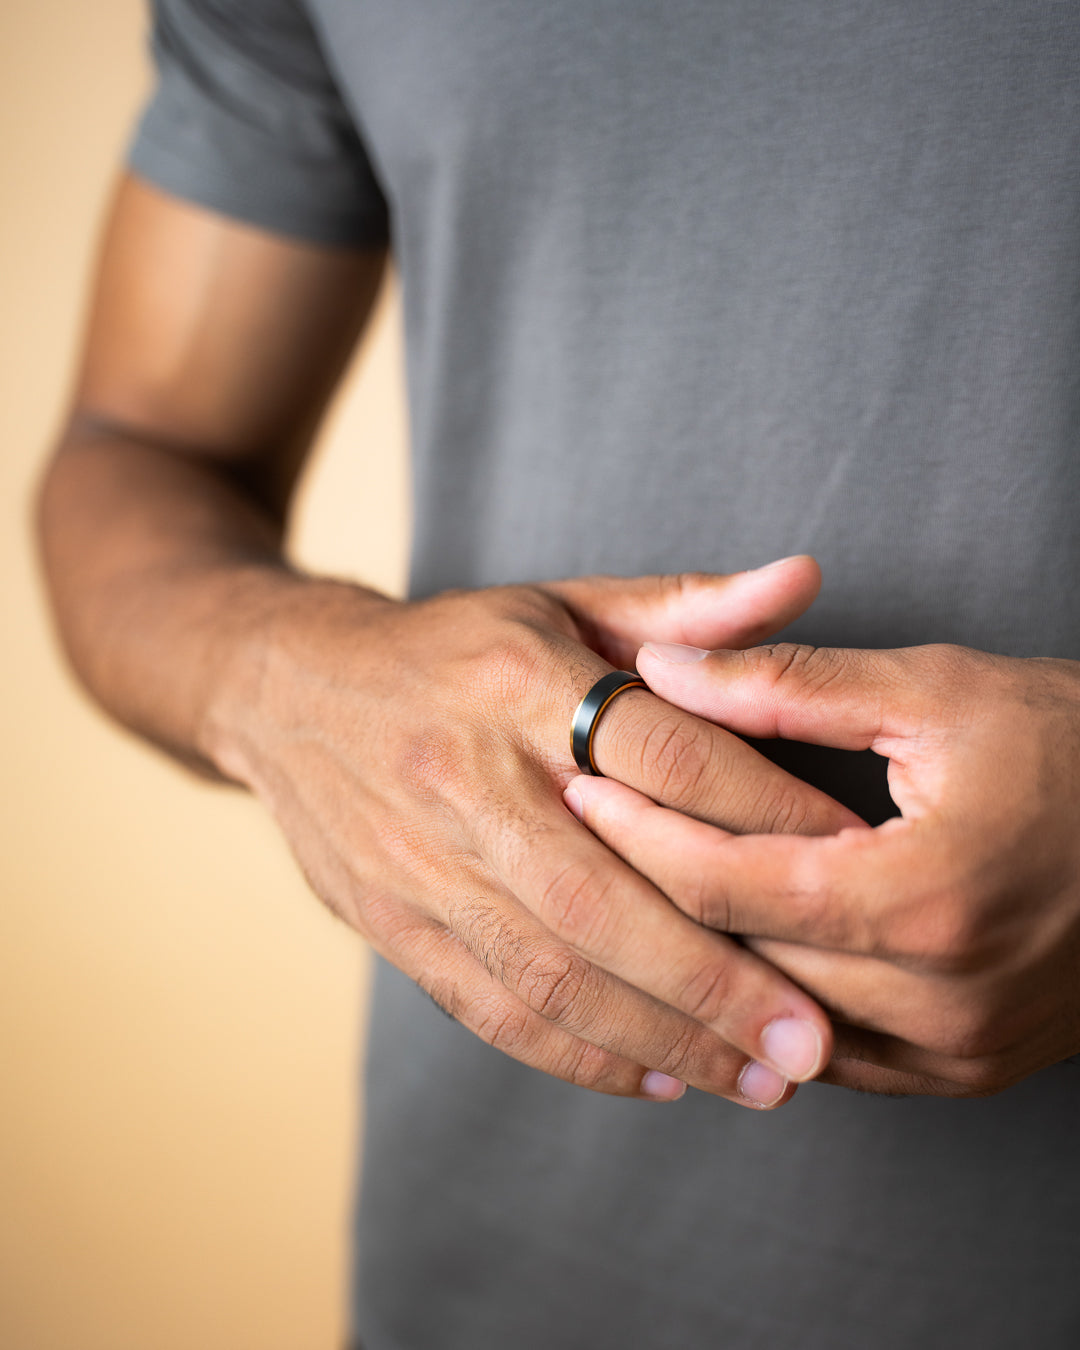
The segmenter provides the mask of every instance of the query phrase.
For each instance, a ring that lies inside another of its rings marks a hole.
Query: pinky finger
[[[411,930],[407,949],[381,952],[429,995],[446,1013],[490,1045],[522,1063],[577,1086],[608,1094],[657,1101],[677,1101],[687,1088],[679,1079],[646,1067],[586,1041],[542,1017],[500,983],[448,928],[433,920],[419,916]]]
[[[836,1024],[836,1050],[822,1081],[859,1091],[892,1096],[932,1096],[952,1098],[978,1098],[992,1095],[1014,1084],[1021,1077],[1008,1054],[965,1059],[933,1052],[888,1035],[844,1024]]]

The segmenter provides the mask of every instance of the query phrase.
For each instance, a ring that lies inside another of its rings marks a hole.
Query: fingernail
[[[768,1107],[774,1105],[783,1095],[787,1087],[787,1080],[762,1063],[753,1060],[747,1064],[739,1075],[738,1084],[740,1093],[750,1104],[760,1107]]]
[[[812,1076],[819,1066],[822,1050],[822,1041],[818,1028],[803,1020],[789,1017],[775,1020],[766,1026],[760,1039],[765,1058],[781,1072],[791,1079],[802,1080]]]
[[[763,571],[782,566],[796,559],[806,555],[791,555],[778,559],[753,570],[758,571]]]
[[[660,642],[647,642],[643,644],[643,649],[648,651],[659,659],[668,663],[681,664],[695,663],[702,660],[710,654],[708,650],[686,645]]]
[[[578,820],[583,820],[583,803],[579,793],[575,788],[569,787],[564,791],[563,796],[564,801],[568,808],[575,816]]]
[[[642,1095],[658,1101],[675,1101],[682,1097],[686,1090],[686,1084],[682,1081],[658,1071],[647,1071],[643,1077],[640,1089]]]

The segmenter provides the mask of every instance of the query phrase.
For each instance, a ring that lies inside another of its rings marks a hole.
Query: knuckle
[[[686,985],[680,1007],[699,1023],[711,1024],[719,1021],[728,1010],[732,995],[732,973],[726,963],[716,963],[699,969]]]
[[[669,714],[658,717],[647,730],[639,743],[640,767],[642,778],[653,783],[659,800],[676,807],[687,804],[698,792],[709,761],[705,727],[684,715]]]
[[[864,954],[876,954],[879,944],[875,929],[876,920],[867,907],[838,903],[830,886],[825,861],[814,854],[809,854],[793,866],[777,897],[799,931],[812,932],[821,945]]]
[[[680,603],[684,600],[715,584],[715,578],[701,571],[684,571],[677,573],[664,575],[658,578],[661,588],[673,602]]]
[[[835,681],[850,673],[854,663],[864,660],[856,651],[845,651],[841,660],[832,648],[786,642],[766,645],[747,651],[746,658],[766,682],[775,689],[792,684],[805,693],[818,694],[824,691]]]
[[[927,897],[912,905],[890,925],[894,929],[893,946],[898,956],[919,968],[944,977],[957,977],[977,974],[985,968],[990,954],[975,908],[964,891],[951,889]]]
[[[564,608],[553,598],[538,593],[515,591],[505,613],[497,640],[489,642],[475,653],[468,678],[484,704],[495,703],[501,708],[518,706],[535,688],[538,671],[552,673],[565,658],[565,649],[572,636],[572,624]]]
[[[550,1070],[559,1077],[571,1082],[578,1086],[595,1091],[614,1091],[618,1085],[617,1061],[610,1051],[575,1037]]]
[[[403,950],[419,935],[425,936],[431,929],[429,920],[417,920],[415,912],[394,893],[371,888],[364,897],[363,912],[365,923],[365,933],[378,939],[392,950]],[[434,990],[419,980],[426,993],[444,1006]]]
[[[751,807],[751,818],[756,829],[775,834],[792,834],[805,833],[812,820],[812,810],[810,804],[803,799],[797,791],[784,787],[777,788],[771,780],[757,792]]]
[[[702,1051],[703,1038],[708,1035],[697,1022],[687,1019],[673,1039],[668,1043],[655,1067],[665,1073],[685,1081],[700,1080],[705,1076],[699,1070],[703,1058]]]
[[[401,814],[387,812],[365,822],[372,848],[385,867],[388,863],[399,875],[419,880],[427,888],[424,879],[430,875],[430,865],[433,851],[430,831],[416,818],[419,813]]]
[[[485,704],[496,704],[502,706],[514,706],[520,702],[524,690],[528,688],[530,676],[535,667],[535,655],[528,640],[503,642],[488,648],[478,655],[469,674],[469,682]]]
[[[479,899],[456,899],[450,905],[448,915],[449,926],[474,956],[482,963],[492,978],[508,985],[527,957],[527,942],[522,933],[493,906]]]
[[[943,685],[951,686],[958,682],[966,685],[969,677],[985,669],[992,670],[993,664],[985,660],[985,655],[968,648],[954,644],[935,643],[924,646],[920,651],[923,667],[940,680]]]
[[[719,932],[729,931],[734,923],[728,895],[718,886],[718,878],[706,867],[693,869],[679,880],[678,887],[671,887],[668,892],[670,900],[685,914],[699,924]]]
[[[472,1029],[486,1043],[515,1059],[525,1058],[532,1040],[528,1010],[524,1006],[515,1007],[503,1001],[478,1011]]]
[[[771,681],[778,684],[793,677],[804,679],[820,672],[824,664],[823,650],[812,645],[785,642],[767,644],[747,653],[747,657],[760,666]]]
[[[693,595],[716,578],[709,578],[707,574],[696,571],[684,571],[676,573],[659,573],[651,575],[646,581],[653,597],[665,607],[676,608],[689,596]]]
[[[415,795],[426,800],[433,800],[448,794],[461,777],[461,760],[455,740],[447,731],[437,728],[425,728],[403,737],[398,745],[393,765],[394,773],[398,781]]]
[[[574,630],[574,620],[564,597],[555,589],[542,585],[516,585],[499,589],[498,593],[505,604],[504,612],[510,620],[517,623],[520,627],[538,635],[547,635],[553,631],[573,636]]]
[[[560,1023],[579,1013],[585,998],[589,967],[584,960],[567,951],[544,950],[526,955],[513,975],[513,988],[526,1005],[549,1021]]]

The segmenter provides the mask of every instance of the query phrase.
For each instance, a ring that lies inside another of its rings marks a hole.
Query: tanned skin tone
[[[515,1058],[588,1089],[672,1101],[687,1084],[756,1108],[779,1106],[809,1077],[891,1091],[987,1092],[1080,1045],[1055,1031],[1068,1020],[1054,999],[1024,1024],[1000,1016],[1004,995],[1066,969],[1077,948],[1080,863],[1061,838],[1061,813],[1043,812],[1040,841],[1055,850],[1052,897],[1041,900],[1020,971],[1000,958],[1003,902],[967,883],[987,850],[955,847],[946,885],[949,916],[912,955],[915,902],[891,904],[887,861],[866,875],[873,921],[860,919],[861,866],[903,826],[869,830],[844,808],[760,758],[732,730],[892,749],[933,725],[956,682],[922,665],[878,670],[859,653],[831,657],[862,683],[816,708],[817,666],[767,648],[739,655],[799,615],[815,598],[820,573],[809,557],[730,577],[600,578],[452,593],[413,604],[294,570],[281,552],[290,495],[322,410],[367,319],[386,261],[381,254],[312,247],[225,220],[126,178],[119,185],[104,243],[81,371],[68,423],[41,488],[41,547],[60,632],[77,673],[111,714],[198,772],[250,787],[273,812],[318,896],[466,1026]],[[645,641],[662,644],[641,658],[652,688],[621,694],[600,722],[594,753],[608,780],[579,779],[567,745],[570,714],[589,686],[610,667],[632,667]],[[1059,662],[1042,680],[1045,740],[1076,726],[1077,676]],[[950,770],[927,753],[904,760],[899,804],[926,815]],[[949,820],[910,843],[904,898],[940,864],[957,827]],[[885,1006],[865,961],[894,973],[899,1003]],[[1012,681],[987,678],[980,689],[999,709]],[[684,848],[704,877],[671,873],[674,853]],[[736,653],[693,662],[669,659],[687,647]],[[1080,798],[1057,756],[1051,789]],[[1025,1051],[999,1054],[1004,1025]],[[889,720],[890,697],[903,695],[904,714]],[[1033,759],[1025,791],[1049,764]]]

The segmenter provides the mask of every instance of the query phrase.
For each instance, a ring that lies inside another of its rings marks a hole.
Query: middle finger
[[[744,1059],[767,1064],[785,1078],[802,1081],[815,1075],[828,1059],[831,1042],[830,1023],[815,1001],[767,962],[729,938],[701,927],[685,916],[653,886],[574,821],[556,799],[538,804],[531,829],[510,831],[489,817],[476,823],[477,844],[505,887],[548,933],[628,988],[643,992],[655,1006],[671,1010],[741,1051]]]

